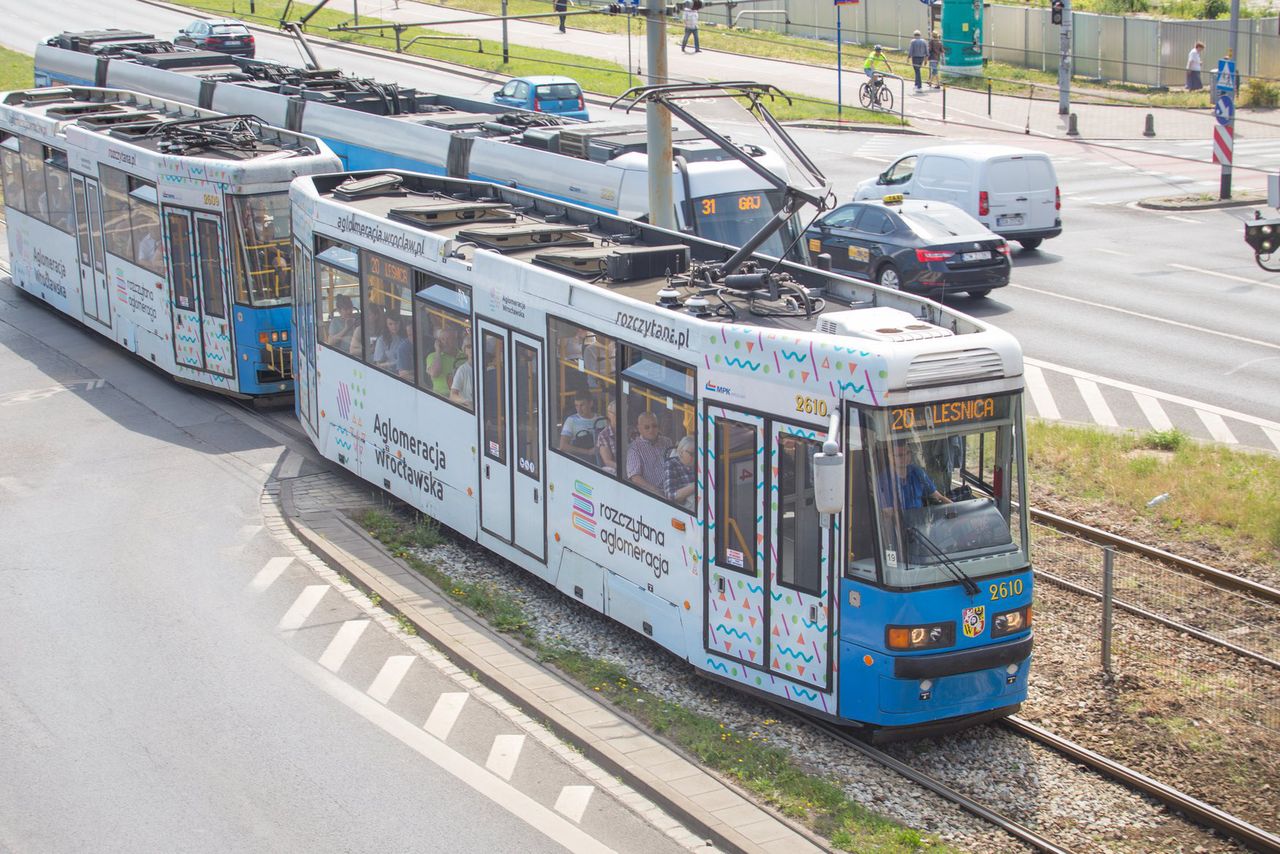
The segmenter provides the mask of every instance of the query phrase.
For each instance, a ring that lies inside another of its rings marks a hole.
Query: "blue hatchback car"
[[[552,114],[585,121],[589,119],[581,88],[574,79],[563,76],[529,76],[514,78],[493,95],[491,100],[496,104]]]

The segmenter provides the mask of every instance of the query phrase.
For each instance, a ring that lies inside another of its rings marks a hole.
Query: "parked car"
[[[199,49],[249,57],[254,57],[256,48],[254,37],[243,22],[231,19],[196,19],[180,30],[173,40],[175,44]]]
[[[961,290],[976,298],[985,297],[992,289],[1008,285],[1010,274],[1009,243],[956,206],[947,203],[904,199],[901,195],[890,195],[879,201],[859,201],[840,206],[816,221],[805,233],[811,253],[829,253],[835,270],[884,285],[934,296]]]
[[[887,193],[898,193],[914,200],[924,199],[947,202],[961,208],[996,233],[1020,243],[1027,251],[1037,248],[1044,239],[1057,236],[1062,232],[1060,191],[1051,159],[1043,153],[1009,146],[978,144],[940,146],[908,152],[875,178],[861,182],[855,193],[854,200],[878,198]]]
[[[492,96],[492,101],[501,105],[552,114],[585,121],[589,119],[581,87],[574,79],[563,76],[530,76],[513,78]]]

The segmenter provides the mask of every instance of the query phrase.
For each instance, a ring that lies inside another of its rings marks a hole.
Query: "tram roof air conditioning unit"
[[[909,341],[953,336],[951,331],[924,321],[903,310],[889,307],[876,307],[827,313],[820,317],[815,328],[817,332],[881,341]]]

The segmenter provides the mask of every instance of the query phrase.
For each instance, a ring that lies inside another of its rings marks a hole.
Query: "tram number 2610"
[[[993,583],[988,585],[991,601],[995,601],[1012,596],[1022,595],[1023,590],[1023,581],[1020,579],[1015,579],[1010,582]]]
[[[795,408],[797,412],[824,417],[828,416],[828,403],[824,400],[801,395],[795,395]]]

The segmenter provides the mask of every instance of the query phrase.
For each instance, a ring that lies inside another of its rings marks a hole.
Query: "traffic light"
[[[1273,260],[1280,251],[1280,217],[1262,218],[1259,212],[1255,212],[1255,219],[1245,222],[1245,241],[1255,252],[1255,259],[1260,266],[1269,271],[1280,269],[1273,265]]]
[[[1051,9],[1051,21],[1053,25],[1062,25],[1064,14],[1064,4],[1063,0],[1052,0]]]

